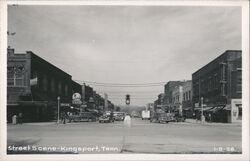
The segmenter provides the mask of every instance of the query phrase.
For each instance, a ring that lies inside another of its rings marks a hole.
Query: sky
[[[194,72],[214,59],[227,50],[241,50],[241,7],[183,6],[27,6],[19,6],[8,6],[8,31],[17,33],[8,37],[8,45],[13,48],[19,53],[23,53],[26,51],[31,51],[71,75],[73,80],[81,82],[86,81],[91,86],[101,95],[107,93],[110,100],[117,105],[125,105],[125,94],[131,94],[131,105],[145,105],[157,99],[157,95],[164,92],[164,84],[169,81],[178,80],[190,80]],[[139,87],[122,87],[118,84],[147,84],[147,86]],[[147,83],[157,83],[153,87]],[[109,83],[104,85],[90,82],[105,83]],[[111,87],[110,84],[115,84],[117,87]]]

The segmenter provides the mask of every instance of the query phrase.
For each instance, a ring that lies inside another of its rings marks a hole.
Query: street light
[[[201,97],[201,123],[203,123],[203,97]]]
[[[57,122],[59,125],[59,119],[60,115],[59,117],[60,109],[60,97],[59,96],[57,97],[58,103],[58,113]]]

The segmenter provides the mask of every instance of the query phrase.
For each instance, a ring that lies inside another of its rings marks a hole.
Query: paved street
[[[132,128],[126,128],[123,126],[123,122],[117,121],[113,123],[84,122],[63,124],[56,125],[55,123],[28,123],[20,125],[14,125],[8,124],[8,147],[9,153],[162,153],[160,154],[169,153],[241,153],[241,126],[233,124],[210,124],[202,125],[188,122],[163,124],[155,123],[151,123],[147,120],[135,119],[132,119]]]

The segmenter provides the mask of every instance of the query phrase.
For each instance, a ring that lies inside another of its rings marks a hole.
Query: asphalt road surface
[[[172,154],[217,153],[241,153],[241,126],[232,124],[208,124],[204,125],[193,123],[186,123],[188,122],[162,124],[158,123],[150,123],[149,120],[142,120],[138,118],[132,118],[132,127],[124,127],[123,122],[119,121],[112,123],[84,122],[61,124],[58,125],[54,123],[28,123],[20,125],[16,125],[8,124],[7,129],[7,149],[9,154],[24,154],[45,153],[51,154],[66,153],[87,154],[91,153],[95,154],[118,153],[147,153],[168,154]]]

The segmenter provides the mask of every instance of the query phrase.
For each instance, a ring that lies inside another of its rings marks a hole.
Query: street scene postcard
[[[114,3],[102,1],[78,3],[64,1],[60,2],[18,1],[2,1],[2,12],[1,16],[3,24],[1,40],[5,40],[1,48],[1,149],[1,156],[4,160],[51,160],[55,159],[66,160],[187,160],[249,160],[249,24],[248,20],[249,2],[244,0],[224,3],[223,1],[191,2],[176,3],[141,1]]]

